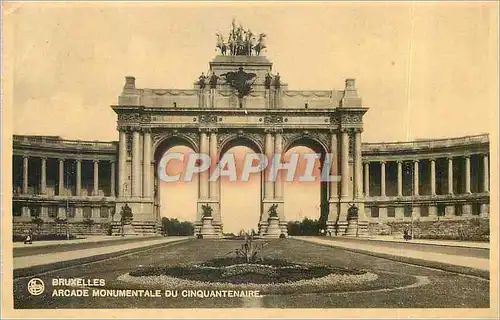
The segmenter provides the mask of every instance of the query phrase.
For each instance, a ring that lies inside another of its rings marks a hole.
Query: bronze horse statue
[[[255,44],[254,50],[256,55],[259,56],[261,51],[266,48],[265,41],[266,34],[262,33],[259,36],[258,42],[256,46]]]

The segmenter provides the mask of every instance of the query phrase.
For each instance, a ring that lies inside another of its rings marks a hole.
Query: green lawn
[[[143,267],[170,265],[188,265],[222,257],[240,247],[241,242],[232,240],[192,240],[187,242],[170,244],[147,251],[48,273],[39,277],[46,282],[46,290],[41,296],[30,296],[27,292],[27,279],[16,280],[14,292],[15,304],[17,308],[189,308],[253,307],[292,308],[428,308],[445,307],[484,308],[489,306],[489,281],[482,279],[438,270],[415,266],[362,254],[290,239],[276,239],[266,246],[263,253],[263,257],[286,260],[297,263],[324,265],[368,271],[379,275],[377,280],[369,282],[350,292],[274,295],[270,295],[255,299],[228,298],[206,299],[182,298],[87,298],[51,297],[51,280],[56,277],[65,278],[81,277],[86,279],[101,278],[106,280],[106,288],[145,288],[144,286],[120,283],[116,280],[118,276]],[[426,285],[412,286],[417,280],[416,276],[427,281]],[[150,286],[146,289],[156,289]]]

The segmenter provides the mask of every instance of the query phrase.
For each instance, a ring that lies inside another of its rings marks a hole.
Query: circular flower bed
[[[202,264],[189,266],[157,267],[143,268],[121,276],[117,279],[130,283],[153,285],[173,289],[207,289],[258,290],[262,293],[279,293],[341,291],[356,289],[362,282],[377,280],[377,275],[361,271],[327,266],[299,265],[280,260],[265,259],[255,263],[247,263],[242,259],[227,258],[208,261]]]

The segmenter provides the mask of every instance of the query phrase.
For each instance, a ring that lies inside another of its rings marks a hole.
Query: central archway
[[[262,154],[262,147],[258,142],[243,136],[233,135],[221,142],[220,151],[218,158],[219,162],[225,155],[234,157],[237,181],[231,181],[230,177],[225,176],[220,178],[219,185],[221,216],[224,234],[237,234],[242,230],[249,231],[253,230],[257,233],[260,219],[261,210],[262,186],[262,173],[251,173],[245,181],[241,181],[243,169],[246,157],[251,154]]]

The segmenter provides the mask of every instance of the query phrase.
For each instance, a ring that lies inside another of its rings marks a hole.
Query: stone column
[[[209,139],[209,149],[211,161],[210,171],[210,175],[212,175],[216,168],[218,160],[217,157],[218,153],[217,146],[217,134],[215,131],[211,131]],[[221,179],[217,179],[217,180],[209,182],[209,195],[211,199],[218,199],[219,197],[218,193],[219,185],[218,187],[219,181]]]
[[[204,171],[199,173],[199,198],[202,199],[208,199],[208,186],[209,182],[208,171]],[[200,153],[203,154],[208,155],[209,153],[209,146],[207,134],[205,131],[201,131],[200,134]]]
[[[489,167],[488,154],[484,154],[486,155],[483,155],[483,192],[489,192]]]
[[[99,161],[97,160],[93,160],[93,190],[92,195],[94,196],[98,196],[99,194],[99,180],[98,176],[99,172]]]
[[[337,133],[335,132],[331,132],[330,137],[330,159],[331,163],[330,164],[330,176],[338,176],[338,152],[337,148],[338,144],[337,137]],[[329,190],[330,195],[330,199],[337,199],[338,197],[338,181],[335,181],[337,179],[333,179],[334,181],[330,181]]]
[[[283,172],[282,171],[278,171],[276,176],[275,185],[275,191],[274,193],[275,199],[282,199],[283,197],[283,181],[284,181],[282,176]],[[275,137],[275,155],[279,155],[281,159],[282,149],[282,135],[280,132],[276,132]]]
[[[59,196],[63,195],[64,191],[64,159],[59,159],[59,177],[58,175],[59,180],[58,193]]]
[[[386,173],[385,166],[386,162],[385,161],[381,161],[380,163],[381,167],[381,197],[385,197],[386,195]]]
[[[448,194],[452,195],[454,193],[453,190],[453,159],[454,158],[450,157],[448,159]]]
[[[365,192],[365,196],[368,197],[370,196],[370,188],[369,169],[369,162],[365,162],[364,165],[364,178]]]
[[[403,193],[403,183],[402,166],[403,162],[400,160],[398,160],[397,163],[397,195],[398,197],[402,197]]]
[[[110,163],[111,169],[111,178],[110,195],[111,197],[115,197],[115,188],[116,190],[115,183],[115,178],[116,174],[115,169],[115,161],[111,161]]]
[[[361,137],[362,129],[355,129],[354,152],[354,173],[355,191],[354,191],[356,198],[361,198],[363,197],[362,170],[362,158],[361,141]]]
[[[414,193],[413,194],[414,196],[418,196],[419,194],[419,160],[414,160],[414,175],[413,177],[414,181],[414,185],[413,189]]]
[[[139,143],[140,139],[140,134],[138,130],[133,131],[132,144],[132,197],[140,197],[141,193],[140,186],[140,147]]]
[[[122,197],[124,196],[124,188],[126,173],[126,143],[127,136],[126,131],[122,128],[119,132],[119,139],[118,162],[118,195]]]
[[[40,190],[40,194],[45,195],[46,193],[46,162],[47,158],[43,157],[41,159],[41,173]]]
[[[264,198],[268,200],[273,199],[274,191],[274,185],[272,181],[270,181],[269,177],[271,164],[273,159],[273,147],[274,143],[272,135],[270,130],[267,130],[265,138],[265,153],[266,157],[268,160],[268,165],[265,171],[264,176],[265,185],[264,186],[265,194]]]
[[[470,155],[466,155],[465,158],[465,192],[466,194],[470,194],[471,192],[471,181],[470,177],[471,173],[470,166]]]
[[[22,193],[24,194],[28,194],[28,173],[29,157],[25,155],[23,157],[23,186]]]
[[[151,176],[150,172],[151,166],[151,134],[149,130],[145,130],[143,134],[143,176],[142,180],[143,184],[143,197],[147,198],[151,197],[151,182],[150,180]]]
[[[431,195],[436,195],[436,174],[435,159],[430,159],[430,177],[431,191]]]
[[[341,152],[341,194],[344,199],[349,198],[349,135],[347,129],[343,129],[341,135],[342,135],[341,144],[342,151]]]
[[[77,159],[75,160],[76,164],[76,183],[75,190],[76,196],[81,196],[81,182],[82,178],[81,171],[81,164],[82,160],[81,159]]]

